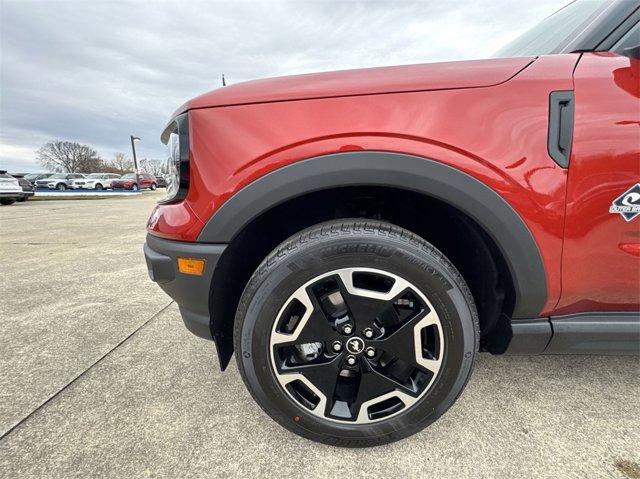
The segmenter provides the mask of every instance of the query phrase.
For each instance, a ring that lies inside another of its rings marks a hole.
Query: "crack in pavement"
[[[30,418],[82,377],[89,371],[126,342],[132,337],[155,319],[175,302],[173,300],[159,310],[143,323],[91,364],[85,369],[29,413],[0,436],[0,440],[2,440],[24,423]]]

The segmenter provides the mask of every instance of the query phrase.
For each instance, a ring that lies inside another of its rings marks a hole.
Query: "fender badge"
[[[613,201],[609,209],[609,213],[618,213],[622,215],[624,219],[628,222],[632,220],[640,214],[640,183],[637,183]]]

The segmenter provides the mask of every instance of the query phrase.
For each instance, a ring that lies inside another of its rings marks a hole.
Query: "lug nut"
[[[363,332],[364,336],[369,339],[373,337],[374,335],[374,331],[370,328],[365,328]]]
[[[372,358],[375,356],[376,352],[374,348],[372,347],[368,347],[365,351],[366,356],[370,358]]]
[[[345,324],[343,327],[343,332],[346,334],[351,334],[353,330],[352,326],[349,324]]]
[[[340,341],[334,341],[332,344],[332,349],[334,352],[338,352],[341,351],[342,347],[342,345]]]
[[[346,359],[347,364],[351,366],[355,365],[356,361],[356,360],[355,356],[351,355],[349,355]]]

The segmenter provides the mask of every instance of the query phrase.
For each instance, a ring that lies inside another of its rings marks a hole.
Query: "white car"
[[[2,170],[0,172],[0,204],[4,205],[8,205],[12,204],[23,196],[23,191],[17,179],[10,175],[6,171]]]
[[[81,179],[85,177],[83,174],[75,173],[56,173],[44,178],[36,181],[36,185],[35,186],[39,189],[43,188],[52,189],[63,191],[69,188],[73,180]]]
[[[90,189],[101,190],[111,188],[111,184],[114,179],[119,179],[121,175],[110,173],[92,173],[81,179],[76,179],[72,181],[70,187],[73,189]]]

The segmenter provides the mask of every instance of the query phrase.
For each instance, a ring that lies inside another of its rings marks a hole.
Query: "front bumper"
[[[150,278],[160,286],[178,305],[185,325],[193,334],[206,339],[213,340],[210,325],[210,309],[211,287],[214,271],[217,263],[227,245],[223,244],[188,243],[164,239],[148,234],[144,247],[144,253]],[[178,272],[177,257],[205,259],[205,267],[202,277]]]

